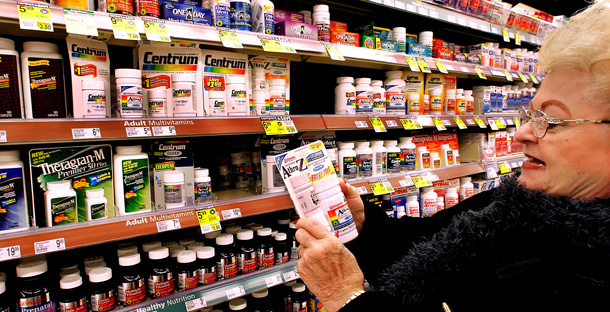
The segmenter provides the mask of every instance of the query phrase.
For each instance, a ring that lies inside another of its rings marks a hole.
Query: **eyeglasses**
[[[543,111],[539,110],[535,110],[531,111],[523,106],[519,110],[519,121],[521,126],[524,126],[528,121],[532,120],[532,126],[534,135],[538,138],[542,138],[546,135],[549,125],[557,125],[562,124],[568,122],[574,122],[579,124],[588,123],[602,124],[603,123],[610,123],[610,120],[597,120],[581,119],[567,120],[556,118],[552,118],[547,116]]]

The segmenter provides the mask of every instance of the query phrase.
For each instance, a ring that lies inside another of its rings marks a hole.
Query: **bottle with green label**
[[[69,180],[63,180],[59,181],[50,181],[46,183],[46,191],[44,195],[45,199],[47,225],[48,227],[74,223],[78,223],[77,202],[77,198],[76,193],[72,187]]]
[[[115,191],[115,200],[119,215],[128,215],[138,213],[151,211],[151,198],[148,155],[142,152],[142,148],[139,144],[138,146],[117,146],[115,149],[114,161]]]
[[[90,189],[85,191],[86,198],[85,199],[85,204],[87,208],[87,220],[104,219],[108,217],[107,209],[108,203],[107,199],[105,198],[104,189],[102,188],[95,189]]]

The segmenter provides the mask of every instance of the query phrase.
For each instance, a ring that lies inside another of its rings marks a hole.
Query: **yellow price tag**
[[[164,20],[149,18],[142,17],[142,18],[147,39],[152,41],[167,42],[172,42],[166,25]]]
[[[495,119],[495,124],[497,125],[498,129],[502,129],[506,128],[506,125],[503,119],[502,118],[499,118]]]
[[[477,116],[473,117],[473,118],[477,124],[478,124],[480,128],[487,128],[487,127],[481,118]]]
[[[137,25],[136,24],[134,16],[121,15],[115,14],[110,14],[109,16],[113,30],[114,37],[118,39],[131,40],[141,40]]]
[[[443,131],[447,129],[446,128],[442,122],[442,120],[438,117],[434,117],[432,119],[434,124],[439,131]]]
[[[515,44],[517,45],[521,45],[521,41],[520,34],[519,32],[515,32]]]
[[[431,71],[427,64],[427,63],[424,58],[419,58],[417,62],[422,72],[427,73],[431,73]]]
[[[386,178],[383,179],[381,179],[369,181],[369,185],[374,195],[381,195],[395,192],[392,186]]]
[[[297,129],[294,125],[294,123],[289,116],[279,116],[277,117],[261,117],[262,125],[267,135],[275,135],[292,134],[297,133]]]
[[[417,122],[418,121],[411,118],[400,118],[400,121],[403,126],[403,128],[407,130],[411,130],[422,129],[422,126]]]
[[[513,117],[514,122],[517,128],[517,129],[521,126],[520,121],[521,120],[517,117]]]
[[[73,9],[68,8],[64,8],[64,18],[66,27],[66,31],[69,33],[76,34],[92,36],[98,36],[98,32],[97,27],[95,22],[94,13],[90,11]]]
[[[513,81],[512,75],[506,70],[503,71],[503,72],[508,82],[509,81]]]
[[[215,231],[221,230],[220,219],[218,213],[213,205],[205,206],[196,210],[196,215],[203,234],[210,232]]]
[[[500,168],[500,173],[502,174],[510,172],[511,170],[510,166],[504,163],[498,163],[498,167]]]
[[[520,72],[517,73],[520,78],[524,83],[528,83],[529,82],[525,76]]]
[[[448,74],[448,72],[444,64],[439,60],[435,60],[434,62],[436,66],[441,73]]]
[[[484,73],[482,69],[478,67],[475,67],[475,71],[481,80],[482,79],[487,80],[487,78]]]
[[[539,84],[539,82],[535,76],[531,73],[529,73],[529,76],[532,82],[536,84]]]
[[[467,127],[461,118],[462,117],[457,116],[453,117],[453,118],[460,130],[461,129],[466,129]]]
[[[506,42],[510,42],[510,36],[509,38],[508,30],[505,28],[503,28],[502,31],[503,40]]]
[[[20,29],[43,31],[50,32],[54,31],[50,9],[48,4],[44,3],[33,3],[17,1],[17,6],[19,19]]]
[[[410,68],[410,70],[416,72],[420,72],[420,70],[417,63],[413,58],[409,57],[405,57],[405,59]]]
[[[387,132],[387,131],[382,121],[379,117],[369,117],[369,119],[376,133],[377,132]]]
[[[345,59],[342,54],[339,50],[337,46],[333,44],[327,43],[323,43],[323,44],[325,47],[329,56],[332,60],[345,61]]]
[[[225,30],[218,30],[219,37],[224,47],[233,48],[243,48],[243,45],[242,45],[236,32],[235,31]]]
[[[263,50],[269,52],[274,52],[285,53],[283,52],[292,53],[296,53],[295,49],[286,45],[282,42],[282,38],[278,37],[265,36],[259,35],[258,37],[261,43]],[[291,42],[287,39],[283,39],[287,42],[284,43],[288,43]]]
[[[421,187],[432,186],[432,182],[425,178],[421,176],[411,176],[412,180],[416,187],[421,188]]]

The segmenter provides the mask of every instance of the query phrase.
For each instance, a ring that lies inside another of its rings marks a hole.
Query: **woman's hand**
[[[304,218],[295,222],[297,227],[296,238],[300,243],[299,252],[300,258],[297,264],[297,271],[311,292],[315,294],[328,312],[334,312],[340,309],[347,300],[356,292],[363,289],[364,276],[358,265],[356,260],[352,253],[346,249],[339,239],[325,227],[317,221]]]
[[[339,179],[340,183],[341,190],[342,190],[346,199],[356,225],[359,234],[365,219],[364,209],[364,205],[362,200],[356,188],[346,183],[344,179]]]

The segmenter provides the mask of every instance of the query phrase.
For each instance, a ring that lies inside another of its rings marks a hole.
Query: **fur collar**
[[[380,275],[378,290],[403,298],[406,303],[417,304],[426,298],[429,292],[434,292],[440,274],[449,274],[459,271],[482,252],[493,249],[498,237],[512,237],[516,235],[546,239],[552,238],[552,242],[571,246],[579,250],[593,250],[604,257],[610,257],[610,200],[597,200],[593,202],[578,201],[565,197],[556,197],[542,193],[530,191],[517,184],[516,179],[510,179],[494,191],[491,202],[484,207],[455,216],[448,227],[437,233],[430,239],[417,244],[400,260]]]

